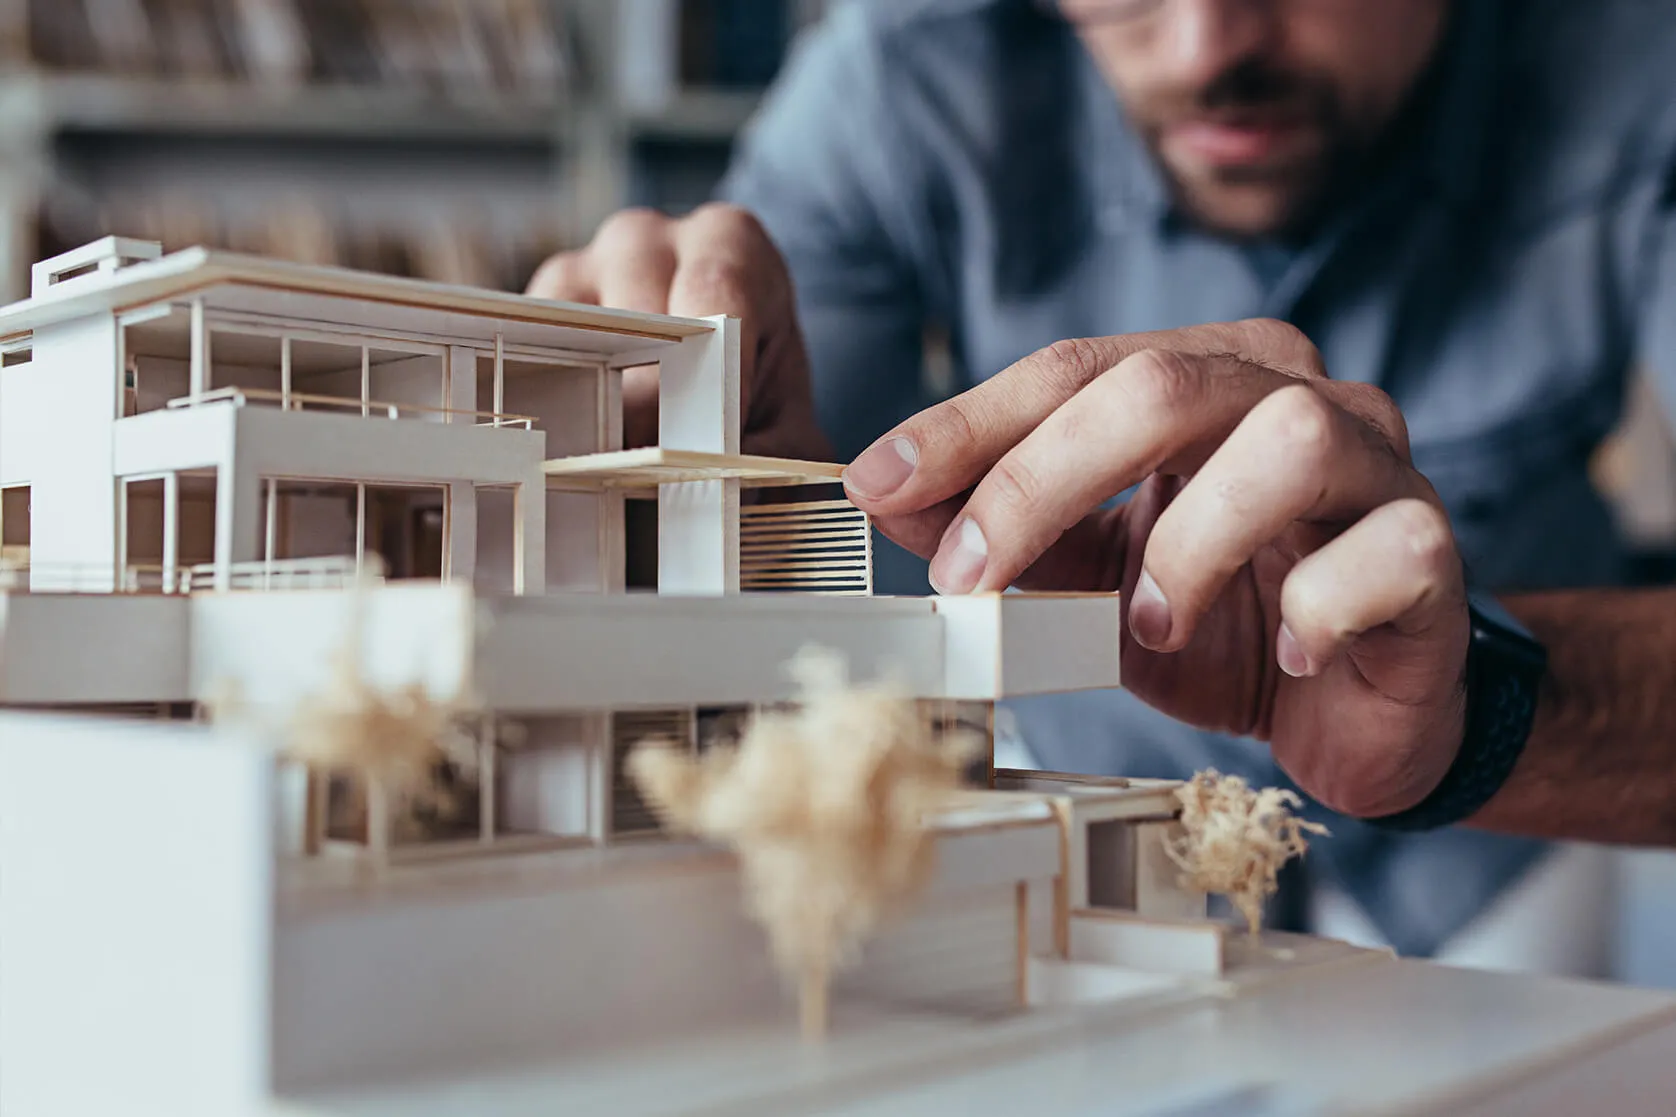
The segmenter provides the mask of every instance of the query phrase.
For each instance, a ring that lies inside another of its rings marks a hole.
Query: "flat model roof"
[[[498,334],[507,344],[571,349],[611,356],[654,348],[713,330],[711,321],[616,310],[335,267],[309,265],[202,248],[191,248],[100,275],[90,275],[55,285],[25,300],[0,308],[0,342],[16,342],[41,327],[108,310],[121,313],[188,298],[203,299],[207,310],[278,315],[304,325],[311,322],[352,323],[361,327],[493,343]]]

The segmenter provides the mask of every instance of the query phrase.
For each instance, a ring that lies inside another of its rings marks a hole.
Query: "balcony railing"
[[[119,571],[113,566],[58,564],[34,565],[0,562],[0,592],[87,594],[166,594],[211,591],[215,589],[215,564],[168,567],[158,564],[129,564]],[[228,589],[235,591],[278,591],[342,589],[361,583],[385,581],[385,564],[376,556],[368,555],[359,568],[353,555],[235,563],[229,567]]]
[[[450,420],[457,416],[469,418],[476,426],[518,428],[531,431],[536,420],[533,416],[507,413],[472,411],[409,403],[399,403],[241,387],[225,387],[194,396],[181,397],[167,402],[169,410],[231,401],[236,407],[252,404],[277,406],[284,410],[327,410],[358,412],[365,417],[378,417],[394,420],[416,415],[442,416]]]

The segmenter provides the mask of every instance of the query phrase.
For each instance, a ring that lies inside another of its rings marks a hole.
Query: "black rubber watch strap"
[[[1363,820],[1376,828],[1404,832],[1428,831],[1457,824],[1476,814],[1500,790],[1519,760],[1533,725],[1547,655],[1540,645],[1485,618],[1475,609],[1472,615],[1473,630],[1467,661],[1465,730],[1461,749],[1440,784],[1422,801],[1404,812]]]

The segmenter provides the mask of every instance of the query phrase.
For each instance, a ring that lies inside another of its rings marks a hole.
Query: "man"
[[[1209,584],[1184,585],[1110,540],[1149,517],[1241,427],[1230,420],[1185,448],[1144,444],[1159,457],[1080,474],[1119,418],[1217,394],[1208,384],[1241,377],[1248,412],[1301,376],[1337,418],[1302,417],[1305,432],[1356,422],[1436,487],[1310,513],[1246,602],[1249,630],[1274,641],[1268,662],[1319,670],[1337,645],[1280,627],[1270,600],[1286,567],[1332,533],[1399,499],[1446,511],[1479,590],[1610,583],[1621,576],[1624,556],[1586,472],[1589,456],[1618,418],[1631,361],[1676,375],[1676,220],[1671,217],[1676,145],[1675,23],[1665,5],[1627,0],[1091,0],[855,0],[805,43],[746,141],[724,193],[756,216],[711,207],[679,223],[636,212],[607,223],[588,250],[555,260],[532,284],[536,293],[681,313],[735,313],[744,318],[752,448],[809,453],[813,413],[850,467],[850,493],[929,567],[943,592],[1000,586],[1070,524],[1034,585],[1115,585],[1120,554],[1139,641],[1175,649]],[[1310,868],[1356,899],[1388,941],[1407,954],[1436,952],[1543,856],[1539,844],[1460,830],[1407,835],[1337,819]],[[1269,755],[1249,740],[1196,732],[1128,692],[1015,704],[1024,737],[1047,767],[1174,776],[1208,764],[1274,781]],[[934,401],[919,375],[927,326],[947,332],[958,387],[984,382],[938,414],[955,456],[892,429]],[[1385,770],[1388,802],[1336,797],[1330,782],[1308,788],[1331,805],[1365,814],[1399,807],[1439,772],[1413,758]],[[1263,317],[1294,323],[1316,348],[1267,324],[1193,344],[1174,333],[1155,338],[1121,376],[1104,376],[1134,352],[1124,335]],[[1049,469],[1056,439],[1073,444],[1071,498],[1040,523],[1013,519],[1067,480]],[[1076,515],[1159,470],[1132,512]],[[1243,734],[1271,728],[1252,710],[1191,720]],[[883,562],[881,586],[912,593],[914,568]],[[1224,493],[1183,520],[1208,524],[1240,499]],[[1100,385],[1104,406],[1058,410]],[[1383,392],[1407,418],[1406,442],[1381,404]],[[1007,446],[1033,450],[995,473]],[[640,380],[631,394],[645,408],[656,388]],[[1234,679],[1249,698],[1267,686]],[[1325,479],[1339,463],[1313,458]]]

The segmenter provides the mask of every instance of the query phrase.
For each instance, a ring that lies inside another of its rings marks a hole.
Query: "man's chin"
[[[1259,239],[1292,231],[1305,221],[1318,193],[1299,180],[1295,171],[1265,172],[1254,169],[1236,172],[1224,170],[1212,176],[1172,175],[1175,206],[1187,220],[1208,232],[1240,239]]]

